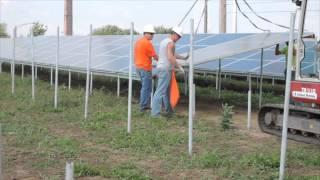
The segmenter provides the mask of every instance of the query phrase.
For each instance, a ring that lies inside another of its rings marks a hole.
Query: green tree
[[[46,32],[48,28],[47,26],[38,22],[36,22],[32,27],[33,35],[36,36],[44,35]]]
[[[3,23],[0,23],[0,37],[9,37],[9,36],[7,32],[7,25]]]
[[[172,28],[167,28],[162,25],[160,26],[156,26],[154,27],[156,34],[170,34],[172,32]]]
[[[105,26],[98,28],[94,29],[93,34],[94,35],[129,35],[130,33],[130,29],[123,29],[115,25],[105,25]],[[134,34],[139,34],[138,32],[134,31]]]

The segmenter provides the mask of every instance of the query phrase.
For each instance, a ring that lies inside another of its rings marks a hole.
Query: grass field
[[[187,152],[188,130],[187,104],[182,102],[177,109],[176,116],[169,119],[162,118],[156,119],[150,118],[149,113],[140,113],[136,103],[133,107],[133,130],[131,134],[126,134],[127,114],[127,100],[125,92],[120,99],[116,97],[115,92],[108,91],[108,87],[95,90],[89,101],[89,119],[85,121],[83,117],[84,105],[84,88],[73,88],[70,92],[65,86],[60,86],[59,93],[59,109],[53,109],[53,89],[48,82],[37,81],[36,96],[35,103],[31,99],[31,80],[29,76],[22,80],[17,76],[16,89],[16,95],[11,95],[11,82],[10,75],[6,73],[0,73],[0,120],[2,127],[4,146],[4,159],[3,166],[6,179],[63,179],[65,163],[72,160],[75,164],[75,174],[78,179],[235,179],[277,179],[278,175],[280,142],[278,138],[261,133],[254,122],[253,130],[246,130],[246,113],[240,108],[235,108],[234,127],[231,131],[221,131],[219,124],[221,104],[216,102],[197,102],[197,116],[194,126],[194,154],[190,157]],[[288,148],[287,179],[320,179],[320,147],[289,141]],[[254,112],[254,121],[257,114]]]

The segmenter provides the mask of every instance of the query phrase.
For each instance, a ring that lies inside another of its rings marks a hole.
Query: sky
[[[86,35],[89,31],[89,25],[92,24],[94,28],[109,24],[117,25],[123,28],[129,28],[130,22],[134,22],[135,29],[140,32],[145,24],[163,25],[167,27],[171,27],[176,26],[194,2],[194,0],[74,0],[73,5],[74,35]],[[13,26],[38,21],[47,25],[48,29],[47,35],[55,35],[57,26],[60,26],[61,31],[63,30],[64,16],[64,0],[0,0],[0,22],[8,24],[8,34],[12,34]],[[289,26],[290,16],[290,12],[295,11],[296,7],[290,0],[247,0],[257,13],[279,24]],[[306,27],[307,30],[320,35],[320,0],[309,0]],[[208,7],[208,29],[209,33],[218,33],[219,19],[219,0],[209,0]],[[195,22],[195,27],[200,22],[198,34],[203,32],[203,21],[199,21],[204,5],[204,0],[199,0],[194,9],[186,19],[182,25],[186,33],[190,31],[190,18],[194,18]],[[243,11],[261,28],[270,30],[273,32],[282,32],[287,30],[265,22],[255,16],[246,6],[242,0],[238,0]],[[238,14],[237,21],[239,33],[254,32],[262,32],[253,27],[239,12]],[[234,13],[233,4],[233,0],[227,0],[227,32],[231,33],[233,24],[232,17]],[[22,36],[26,35],[29,28],[28,26],[23,26],[18,29],[18,36]]]

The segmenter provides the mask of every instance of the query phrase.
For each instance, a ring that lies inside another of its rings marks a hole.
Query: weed
[[[310,152],[305,152],[307,151],[301,148],[297,148],[299,149],[295,149],[288,152],[288,160],[289,160],[296,163],[297,161],[301,163],[301,161],[303,165],[310,166],[316,166],[320,167],[320,154],[318,153],[310,154]],[[314,150],[317,151],[319,150]]]
[[[57,148],[61,153],[63,153],[66,158],[70,158],[75,157],[75,156],[79,151],[79,144],[76,140],[68,138],[69,137],[63,137],[61,138],[57,138],[53,146]]]
[[[278,168],[280,163],[279,160],[279,154],[277,153],[266,154],[264,153],[253,153],[255,154],[250,154],[245,156],[240,160],[241,162],[241,164],[245,165],[254,166],[259,168],[263,170],[273,168]]]
[[[75,163],[74,170],[74,172],[75,176],[79,177],[83,177],[88,176],[88,177],[93,176],[101,176],[103,174],[100,169],[96,167],[90,166],[88,164],[80,163]]]
[[[229,106],[228,104],[223,104],[222,107],[222,114],[220,120],[221,120],[220,125],[223,130],[229,130],[231,128],[232,122],[232,118],[234,113],[233,110],[233,106]]]
[[[112,177],[119,179],[127,179],[144,180],[151,180],[152,178],[147,175],[141,170],[134,165],[132,164],[122,164],[112,169],[111,174]]]
[[[95,166],[91,166],[87,164],[83,163],[76,163],[75,166],[75,175],[78,177],[86,177],[99,176],[107,178],[125,179],[146,180],[152,179],[141,170],[134,165],[129,162],[130,163],[122,164],[118,165],[111,169],[109,168]]]
[[[212,150],[214,151],[207,152],[199,156],[201,157],[198,158],[198,162],[200,166],[200,167],[205,168],[215,168],[228,165],[229,163],[222,155],[217,152],[217,150]]]

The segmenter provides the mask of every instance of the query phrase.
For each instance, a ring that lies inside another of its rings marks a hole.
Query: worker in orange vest
[[[158,55],[157,55],[151,42],[155,33],[154,27],[151,25],[146,25],[144,28],[143,37],[137,41],[135,45],[134,56],[137,73],[141,80],[140,101],[140,111],[144,111],[150,109],[150,101],[152,85],[152,58],[156,60],[158,60]]]

